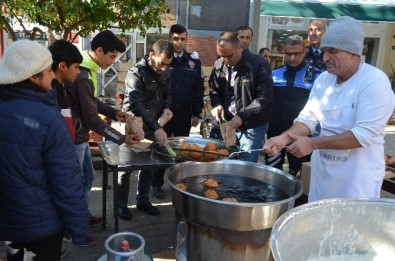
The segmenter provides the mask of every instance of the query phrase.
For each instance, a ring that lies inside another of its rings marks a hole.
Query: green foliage
[[[7,32],[11,34],[9,22],[11,18],[18,19],[21,23],[23,17],[26,22],[36,23],[42,26],[47,27],[50,31],[55,32],[65,40],[72,31],[83,37],[84,37],[97,30],[102,30],[110,28],[110,25],[116,25],[123,33],[124,31],[138,28],[144,36],[149,27],[162,29],[161,15],[168,13],[169,10],[164,0],[54,0],[50,1],[44,0],[3,0],[2,13],[0,20],[0,26]]]

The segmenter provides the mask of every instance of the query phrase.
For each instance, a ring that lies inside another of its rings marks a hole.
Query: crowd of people
[[[102,31],[91,40],[91,49],[81,52],[72,44],[63,40],[56,41],[48,48],[28,40],[17,41],[6,48],[0,67],[0,155],[0,208],[0,240],[6,242],[8,260],[52,260],[60,260],[62,239],[80,246],[93,246],[96,242],[89,234],[89,226],[102,224],[102,218],[91,215],[88,206],[94,173],[89,146],[89,131],[94,131],[116,144],[135,144],[141,141],[138,133],[118,131],[100,118],[99,113],[115,121],[125,122],[128,118],[137,116],[143,118],[145,138],[165,145],[170,136],[189,136],[191,126],[198,126],[203,107],[204,83],[201,64],[197,52],[187,52],[188,31],[183,25],[177,24],[170,27],[168,39],[156,41],[149,52],[129,70],[126,76],[123,108],[119,110],[101,102],[97,97],[97,71],[112,66],[118,54],[126,50],[125,44],[109,30]],[[365,33],[361,22],[347,16],[336,18],[328,28],[322,21],[312,21],[307,30],[310,45],[306,46],[303,38],[298,35],[289,36],[284,42],[285,65],[272,69],[270,65],[271,50],[263,47],[257,55],[249,50],[253,35],[252,28],[242,25],[234,31],[221,32],[216,41],[217,59],[214,63],[208,82],[210,88],[211,112],[217,123],[228,122],[228,129],[236,133],[238,146],[248,153],[241,153],[240,161],[258,162],[259,152],[253,150],[264,148],[265,164],[282,170],[286,156],[289,163],[289,173],[297,176],[303,162],[311,160],[311,175],[309,201],[339,197],[379,197],[385,169],[384,140],[384,128],[395,107],[395,99],[388,78],[385,73],[361,60]],[[139,170],[136,201],[137,209],[153,216],[160,216],[160,211],[148,200],[152,185],[154,197],[163,198],[164,170]],[[118,178],[118,216],[125,220],[132,220],[132,214],[128,208],[130,172],[120,172]],[[170,119],[164,126],[157,121],[164,115]],[[393,163],[387,156],[387,164]]]

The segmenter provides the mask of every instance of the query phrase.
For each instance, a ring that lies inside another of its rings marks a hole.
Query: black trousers
[[[29,260],[36,261],[57,261],[61,259],[61,250],[64,231],[60,231],[60,232],[42,239],[37,240],[29,243],[17,242],[6,241],[7,257],[7,261],[25,261]]]
[[[166,124],[163,128],[167,134],[168,137],[187,136],[190,134],[192,114],[191,110],[187,108],[183,110],[174,110],[172,119]],[[152,186],[155,187],[162,187],[164,183],[164,176],[166,169],[160,169],[154,172],[153,171]]]

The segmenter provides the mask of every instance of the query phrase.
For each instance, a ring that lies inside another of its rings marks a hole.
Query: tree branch
[[[13,29],[9,23],[2,14],[0,17],[0,23],[5,31],[10,35],[12,40],[14,41],[18,40],[17,39],[16,35]]]

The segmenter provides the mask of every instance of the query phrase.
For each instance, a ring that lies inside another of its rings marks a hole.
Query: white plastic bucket
[[[107,255],[107,261],[117,261],[121,260],[134,261],[143,261],[145,242],[142,236],[132,232],[120,232],[110,236],[105,242],[105,247]],[[126,239],[129,243],[129,252],[121,252],[121,242]]]

